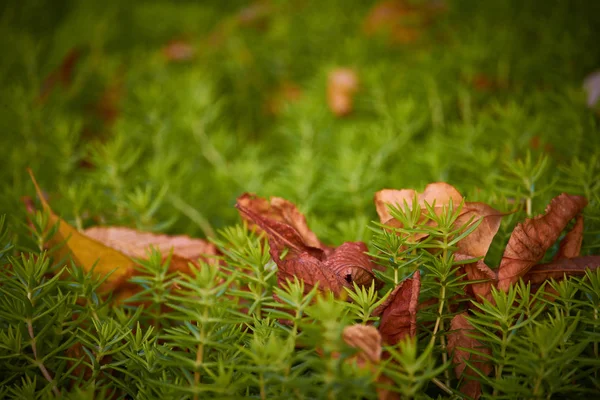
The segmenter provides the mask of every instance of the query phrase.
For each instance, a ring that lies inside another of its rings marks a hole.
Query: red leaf
[[[540,261],[549,247],[557,240],[561,232],[572,218],[578,215],[586,205],[587,201],[584,197],[571,195],[563,193],[552,200],[546,209],[546,213],[518,224],[511,235],[502,259],[498,272],[498,288],[505,291],[527,273],[529,269]]]
[[[413,338],[416,334],[416,320],[419,292],[420,294],[420,274],[417,270],[412,278],[407,279],[400,283],[390,294],[387,300],[372,313],[375,315],[381,315],[379,330],[384,342],[389,345],[394,345],[409,334]]]
[[[455,316],[451,322],[451,331],[448,336],[448,340],[447,347],[448,353],[452,358],[455,365],[454,370],[457,378],[463,377],[467,378],[460,389],[462,393],[475,399],[479,398],[481,394],[481,387],[479,382],[468,378],[471,376],[475,377],[479,375],[465,364],[465,360],[468,360],[471,364],[482,372],[487,375],[492,371],[492,367],[483,356],[474,354],[466,350],[459,349],[459,347],[476,351],[480,353],[491,355],[490,349],[482,345],[474,336],[476,332],[466,318],[467,313],[463,313]]]
[[[492,300],[491,291],[492,286],[496,284],[497,280],[497,276],[495,272],[488,267],[482,260],[478,260],[468,264],[461,265],[460,269],[466,273],[468,281],[481,280],[487,280],[486,282],[474,283],[468,283],[467,287],[471,290],[474,297],[479,301],[483,299]],[[455,253],[453,258],[457,261],[462,261],[472,259],[473,257],[457,253]]]
[[[332,291],[337,298],[344,292],[344,287],[351,288],[350,284],[333,271],[326,267],[323,262],[307,253],[303,253],[291,256],[288,254],[282,261],[279,257],[279,253],[271,249],[271,256],[278,266],[277,277],[279,287],[282,287],[286,280],[292,281],[295,276],[304,281],[305,285],[305,292],[309,292],[318,282],[320,291],[328,290]]]
[[[555,259],[566,258],[571,258],[579,256],[583,239],[583,229],[584,231],[583,215],[578,215],[576,221],[576,222],[572,229],[567,234],[563,239],[560,244],[559,250],[555,258]]]
[[[325,265],[330,269],[343,278],[349,283],[355,282],[359,285],[366,286],[370,285],[373,280],[376,279],[372,269],[379,267],[374,264],[369,256],[364,253],[368,251],[367,246],[362,242],[346,242],[335,249],[332,254],[328,256]]]
[[[549,263],[539,264],[531,268],[523,277],[524,281],[528,281],[534,284],[539,284],[549,279],[561,280],[566,273],[567,276],[576,275],[584,275],[586,270],[586,269],[595,270],[600,266],[600,256],[582,256],[584,257],[566,258],[560,258]]]

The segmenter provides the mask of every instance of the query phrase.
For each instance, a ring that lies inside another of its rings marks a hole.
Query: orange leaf
[[[71,256],[74,262],[88,272],[95,266],[94,272],[102,277],[112,272],[100,288],[101,292],[112,292],[133,275],[135,262],[119,251],[111,248],[85,235],[55,215],[43,196],[32,171],[28,170],[43,208],[50,215],[47,230],[51,229],[54,225],[58,225],[57,233],[49,240],[48,245],[53,247],[64,243],[55,253],[60,260]]]
[[[386,301],[373,311],[374,315],[381,315],[379,330],[384,342],[389,345],[394,345],[409,334],[413,338],[416,334],[416,320],[419,292],[420,294],[420,274],[417,270],[412,278],[404,280],[390,294]]]
[[[356,356],[356,360],[359,367],[363,368],[370,365],[375,365],[379,363],[381,359],[382,347],[382,341],[381,336],[376,327],[357,324],[356,325],[348,326],[344,328],[342,335],[344,342],[350,346],[361,351]]]
[[[517,225],[511,235],[498,270],[498,288],[507,291],[512,284],[516,282],[544,257],[546,251],[558,238],[570,220],[577,216],[587,204],[587,200],[581,196],[569,195],[564,193],[552,199],[546,210],[545,214],[535,217]]]
[[[345,116],[351,113],[353,109],[353,102],[355,93],[358,89],[358,76],[354,70],[347,68],[338,68],[329,73],[327,85],[327,98],[329,107],[333,114],[339,117]]]
[[[475,338],[476,332],[466,318],[467,313],[463,313],[455,316],[451,321],[451,331],[448,336],[448,340],[447,347],[448,353],[452,358],[455,365],[454,369],[456,378],[464,377],[466,378],[460,389],[462,393],[475,399],[479,398],[481,394],[481,385],[477,380],[469,379],[471,376],[475,377],[479,375],[465,364],[466,359],[475,367],[481,371],[484,375],[488,375],[492,370],[491,366],[483,356],[474,354],[466,350],[460,349],[459,347],[476,351],[480,353],[491,355],[490,349],[484,346]]]

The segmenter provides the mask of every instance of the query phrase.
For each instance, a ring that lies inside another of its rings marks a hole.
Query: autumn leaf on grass
[[[337,68],[330,72],[328,76],[327,87],[327,97],[328,105],[333,114],[338,117],[343,117],[353,112],[354,96],[358,88],[358,76],[354,70],[347,68]]]
[[[59,66],[44,79],[38,100],[43,103],[48,97],[59,82],[63,87],[67,87],[71,84],[75,67],[80,58],[82,53],[80,49],[76,48],[72,48],[66,55]]]
[[[288,280],[298,277],[304,281],[306,291],[310,291],[318,282],[320,290],[330,290],[337,296],[344,294],[344,288],[352,288],[353,281],[360,285],[369,285],[375,278],[373,271],[376,266],[366,254],[367,248],[363,242],[347,242],[335,249],[323,245],[308,227],[305,218],[292,203],[280,198],[272,198],[270,202],[254,195],[244,194],[238,200],[236,206],[240,212],[241,216],[252,224],[256,224],[268,237],[270,248],[270,253],[278,268],[277,276],[280,288]]]
[[[49,225],[44,229],[48,230],[57,225],[57,231],[49,241],[48,246],[57,247],[55,255],[60,259],[65,259],[70,255],[75,263],[88,272],[95,266],[94,272],[101,276],[111,274],[104,282],[100,288],[100,292],[110,292],[115,290],[133,275],[135,262],[119,251],[111,248],[81,233],[76,229],[54,214],[44,197],[31,170],[28,170],[43,208],[49,215]]]
[[[189,42],[185,40],[180,39],[178,40],[173,40],[167,43],[162,49],[162,54],[167,62],[183,62],[191,60],[195,57],[196,53],[195,47]]]
[[[467,275],[467,288],[471,293],[473,297],[480,301],[485,299],[492,301],[491,287],[496,285],[497,281],[497,276],[496,272],[492,270],[481,259],[461,265],[458,269]],[[454,253],[454,261],[465,261],[472,260],[473,257],[458,253]],[[470,281],[484,281],[482,282],[472,282]]]
[[[587,201],[584,197],[571,195],[564,193],[553,199],[547,207],[545,214],[535,217],[517,225],[511,235],[498,270],[498,288],[505,291],[514,283],[527,274],[529,270],[541,260],[547,251],[559,237],[562,231],[572,219],[582,212],[583,208],[587,205]],[[577,246],[570,243],[562,250],[572,255]],[[570,237],[569,242],[574,240]]]
[[[384,303],[377,307],[373,312],[374,315],[381,315],[379,330],[384,342],[389,345],[394,345],[408,335],[412,337],[416,336],[416,320],[419,292],[420,294],[420,274],[417,270],[412,278],[407,279],[400,283],[390,294]]]
[[[151,248],[155,248],[163,253],[163,260],[171,255],[170,272],[179,271],[185,273],[189,272],[189,263],[196,263],[201,259],[208,261],[209,257],[217,254],[216,246],[201,239],[194,239],[184,235],[172,236],[141,232],[133,229],[121,227],[93,227],[81,232],[76,229],[55,215],[44,198],[32,172],[29,171],[44,210],[51,216],[47,230],[58,224],[57,231],[47,244],[52,247],[57,247],[56,256],[65,260],[69,255],[76,264],[88,272],[94,267],[94,272],[101,277],[111,273],[100,288],[101,293],[114,292],[124,288],[127,292],[118,294],[118,298],[124,298],[131,291],[126,283],[128,279],[136,274],[135,267],[138,263],[133,258],[147,259]]]
[[[237,199],[238,208],[240,206],[265,220],[280,222],[292,227],[300,237],[303,243],[307,246],[321,249],[327,253],[332,250],[320,242],[315,234],[309,228],[305,217],[292,202],[279,197],[272,197],[268,200],[249,193],[245,193]],[[256,219],[247,217],[243,212],[242,217],[252,225],[256,225]]]
[[[202,239],[192,238],[186,235],[180,235],[172,236],[138,231],[134,229],[123,227],[105,227],[97,226],[83,230],[86,236],[96,240],[109,247],[119,251],[131,258],[138,259],[147,259],[149,250],[153,248],[162,253],[163,261],[171,257],[169,268],[170,272],[178,271],[186,274],[190,272],[189,263],[197,264],[199,260],[206,262],[210,261],[212,256],[216,256],[218,253],[215,245]]]
[[[421,2],[417,4],[408,0],[387,0],[375,4],[365,19],[363,25],[363,31],[367,36],[380,35],[386,35],[391,43],[408,44],[418,41],[427,27],[434,19],[437,14],[444,10],[443,3],[440,7],[441,2]]]
[[[561,258],[548,263],[540,264],[533,266],[523,277],[523,281],[530,282],[535,285],[540,284],[551,279],[560,280],[565,276],[580,275],[584,275],[588,269],[593,270],[597,269],[600,265],[600,256],[581,256],[583,257],[565,258]]]
[[[349,346],[359,351],[346,362],[355,363],[359,368],[368,370],[373,374],[378,374],[376,377],[377,382],[386,385],[394,384],[391,380],[379,372],[378,369],[382,356],[382,339],[380,333],[375,327],[356,324],[344,328],[342,335],[344,342]],[[377,387],[378,400],[394,400],[399,398],[396,392]]]
[[[471,368],[467,366],[466,361],[479,370],[482,374],[487,375],[492,371],[492,366],[487,362],[487,358],[481,354],[491,355],[490,349],[482,345],[475,337],[477,333],[467,319],[467,313],[463,313],[455,316],[451,321],[450,332],[448,336],[447,350],[455,365],[454,369],[456,378],[463,378],[463,383],[459,390],[466,395],[475,399],[479,398],[481,394],[481,387],[480,382],[470,378],[479,376],[479,374]],[[470,350],[480,354],[475,354],[469,351]]]
[[[381,223],[394,227],[401,227],[400,222],[393,218],[389,210],[389,205],[408,211],[412,210],[414,197],[418,204],[422,211],[421,223],[425,223],[427,212],[426,204],[433,206],[436,214],[441,214],[444,207],[448,207],[451,201],[455,208],[459,206],[463,200],[462,195],[451,185],[441,182],[428,184],[422,193],[409,189],[396,190],[392,189],[383,189],[375,194],[374,201]],[[502,218],[505,214],[483,203],[475,202],[465,202],[454,225],[457,228],[464,225],[470,226],[480,220],[479,225],[467,236],[457,243],[460,253],[473,257],[485,257],[493,239],[499,228]],[[411,237],[412,241],[417,241],[428,236],[424,234],[416,234]],[[426,223],[432,225],[433,220]]]

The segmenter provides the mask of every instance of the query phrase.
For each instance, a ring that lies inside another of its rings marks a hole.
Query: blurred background
[[[343,1],[274,0],[266,1],[26,1],[5,1],[0,6],[1,80],[0,135],[2,196],[0,210],[23,222],[23,198],[34,193],[25,168],[32,168],[56,211],[79,228],[100,224],[127,225],[150,231],[169,231],[209,237],[217,229],[236,221],[235,198],[245,191],[281,196],[298,203],[314,230],[328,242],[366,239],[368,222],[374,218],[373,193],[382,188],[423,188],[426,183],[441,180],[457,186],[471,201],[482,200],[507,209],[523,192],[535,196],[534,209],[539,212],[558,189],[582,193],[593,199],[598,190],[600,136],[597,97],[600,82],[589,77],[600,68],[600,1],[435,0]],[[525,182],[517,168],[536,179]],[[538,176],[534,166],[546,162]]]

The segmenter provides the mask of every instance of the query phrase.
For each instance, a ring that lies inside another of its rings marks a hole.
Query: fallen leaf
[[[44,102],[57,84],[60,83],[64,87],[69,86],[72,80],[74,70],[77,63],[81,57],[81,50],[77,48],[73,48],[66,55],[57,69],[50,73],[43,81],[39,96],[39,101]]]
[[[578,215],[574,226],[566,235],[560,243],[558,252],[557,253],[555,259],[566,258],[571,258],[579,256],[582,244],[583,238],[584,223],[583,219],[583,215]]]
[[[417,270],[412,278],[407,279],[400,283],[390,294],[386,301],[373,311],[373,315],[381,315],[379,330],[384,342],[388,345],[394,345],[408,335],[412,337],[416,336],[416,320],[419,292],[420,294],[420,274]]]
[[[534,266],[523,276],[523,280],[535,284],[539,284],[550,279],[561,280],[564,276],[579,275],[584,275],[587,270],[596,270],[600,265],[600,256],[581,256],[583,257],[565,258],[560,258],[548,263],[540,264]]]
[[[380,35],[386,36],[392,44],[409,44],[418,41],[421,37],[423,32],[439,13],[445,9],[445,5],[441,2],[437,1],[432,1],[416,3],[404,0],[389,0],[376,3],[366,17],[363,24],[363,31],[367,36]]]
[[[162,53],[164,57],[167,61],[174,62],[179,62],[188,61],[194,58],[196,54],[196,48],[187,41],[183,40],[173,40],[168,43],[162,49]]]
[[[54,225],[58,225],[57,230],[47,244],[51,247],[62,245],[56,249],[55,256],[59,259],[65,259],[70,255],[75,263],[88,272],[95,266],[94,272],[98,275],[103,276],[113,272],[104,282],[99,290],[104,293],[113,291],[128,280],[134,273],[135,262],[119,251],[111,248],[81,233],[76,229],[54,214],[44,197],[31,170],[28,170],[43,208],[49,215],[49,221],[46,230],[51,229]]]
[[[487,361],[486,357],[469,352],[468,349],[491,356],[491,350],[484,346],[473,336],[477,335],[475,330],[466,318],[467,313],[463,313],[455,316],[451,321],[450,327],[451,331],[448,336],[447,350],[455,365],[454,369],[456,378],[465,378],[460,389],[462,393],[472,398],[477,399],[481,396],[481,386],[479,381],[469,378],[479,376],[476,372],[466,365],[465,361],[469,361],[472,365],[481,371],[484,375],[488,375],[492,370],[492,366]]]
[[[587,200],[581,196],[569,195],[564,193],[552,199],[546,210],[545,214],[535,217],[517,225],[511,235],[498,270],[498,288],[506,292],[512,284],[516,282],[544,257],[546,251],[558,238],[570,220],[577,216],[587,204]]]
[[[286,105],[294,103],[301,99],[302,95],[302,88],[293,82],[285,81],[276,88],[265,104],[265,109],[266,113],[276,116],[281,114],[282,111]]]
[[[270,221],[280,222],[290,226],[298,233],[303,243],[307,246],[321,249],[327,253],[332,250],[320,242],[315,234],[309,228],[305,217],[297,208],[294,204],[280,197],[272,197],[268,200],[249,193],[245,193],[237,199],[237,204],[245,210],[252,212],[256,217],[251,218],[242,213],[242,217],[252,225],[255,225],[257,216]]]
[[[307,253],[302,253],[290,256],[289,254],[282,260],[278,251],[271,249],[270,253],[278,268],[277,274],[278,286],[282,288],[287,280],[293,281],[295,276],[304,281],[306,294],[318,283],[320,291],[330,290],[336,297],[340,297],[344,292],[344,288],[352,288],[351,284],[335,272],[325,266],[324,262]]]
[[[585,78],[583,86],[588,95],[587,100],[587,107],[591,108],[595,107],[598,102],[600,98],[600,70],[599,70],[592,73]]]
[[[366,253],[368,250],[367,246],[362,242],[346,242],[335,249],[327,258],[325,262],[326,267],[345,279],[350,284],[354,282],[362,286],[368,286],[375,280],[377,281],[373,272],[375,268],[379,269],[380,267],[376,265]]]
[[[82,232],[87,236],[107,246],[117,250],[131,258],[147,259],[150,249],[154,248],[161,252],[164,261],[172,252],[169,272],[179,271],[185,273],[190,273],[189,263],[197,264],[198,260],[209,261],[208,257],[217,255],[218,253],[215,245],[202,239],[192,238],[186,235],[171,236],[138,231],[134,229],[123,227],[91,227]]]
[[[491,290],[497,281],[497,274],[492,270],[481,260],[477,260],[472,263],[461,265],[460,270],[467,274],[467,281],[486,280],[486,282],[472,283],[467,283],[467,288],[471,290],[473,297],[480,301],[483,299],[492,300]],[[464,261],[472,259],[474,257],[458,253],[454,253],[454,257],[455,261]]]
[[[351,113],[353,110],[354,95],[358,89],[358,76],[354,70],[347,68],[338,68],[329,73],[327,85],[327,98],[329,107],[333,114],[339,117],[345,116]]]
[[[271,256],[278,266],[278,283],[280,287],[287,279],[292,280],[295,276],[303,280],[307,291],[319,283],[319,290],[330,290],[337,296],[344,294],[344,288],[352,288],[353,281],[360,285],[370,285],[375,278],[373,271],[376,266],[366,254],[367,248],[365,244],[360,242],[347,242],[335,249],[323,245],[308,227],[305,218],[292,203],[280,198],[273,198],[269,201],[250,194],[243,194],[238,200],[236,206],[240,212],[241,216],[252,224],[256,224],[268,237]]]
[[[359,350],[355,358],[358,366],[361,368],[377,365],[381,360],[382,346],[382,339],[376,327],[356,324],[344,328],[342,335],[344,342],[351,347]]]
[[[437,215],[452,201],[453,207],[458,207],[464,199],[452,185],[442,182],[428,184],[422,194],[410,189],[404,189],[400,190],[386,189],[380,191],[375,194],[374,200],[381,223],[394,227],[401,227],[400,223],[392,217],[389,211],[389,206],[394,206],[398,208],[412,210],[414,197],[416,197],[419,206],[422,210],[422,218],[421,223],[425,221],[427,212],[426,203],[433,207]],[[457,244],[460,253],[471,256],[473,258],[485,256],[500,226],[501,220],[505,214],[483,203],[475,202],[465,202],[457,219],[454,224],[455,228],[482,220],[477,228]],[[410,237],[410,241],[417,241],[428,236],[424,234],[417,234]],[[427,223],[432,226],[433,221]]]
[[[244,205],[248,197],[253,195],[245,194],[241,196],[236,205],[243,219],[257,225],[268,237],[271,251],[275,251],[278,255],[288,250],[288,255],[298,255],[303,253],[307,253],[319,260],[323,260],[325,256],[325,251],[319,246],[322,246],[316,237],[311,241],[312,235],[303,238],[300,232],[291,225],[287,223],[278,221],[280,215],[276,214],[273,216],[264,212],[255,212],[252,208],[248,208]],[[264,199],[251,203],[251,205],[255,210],[255,204],[265,204]],[[309,245],[305,240],[307,240],[316,246]]]

